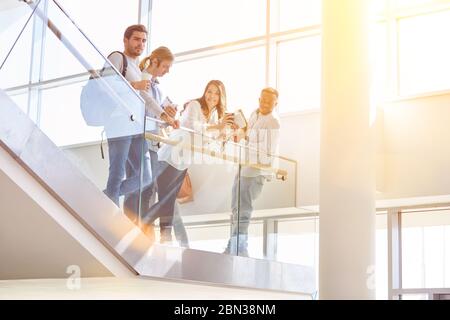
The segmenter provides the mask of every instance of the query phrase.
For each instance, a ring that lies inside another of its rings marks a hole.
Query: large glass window
[[[321,36],[312,36],[295,40],[278,43],[278,88],[280,92],[279,105],[280,112],[296,111],[310,109],[316,109],[320,107],[321,67]]]
[[[80,6],[76,1],[64,0],[60,2],[62,6],[82,30],[89,30],[85,32],[89,38],[102,53],[106,56],[111,52],[116,50],[123,51],[123,35],[127,26],[138,23],[138,0],[128,1],[125,6],[122,1],[117,0],[113,1],[97,0],[89,2],[89,10],[84,6]],[[73,52],[69,51],[64,43],[57,39],[53,32],[47,29],[47,35],[45,40],[44,79],[51,79],[79,73],[86,72],[86,68],[74,57]],[[96,62],[93,68],[100,68],[104,65],[98,54],[78,31],[74,26],[67,23],[67,18],[54,6],[49,7],[49,14],[54,24],[66,39],[70,39],[70,44],[82,56],[91,63]]]
[[[171,70],[170,74],[161,79],[166,94],[171,97],[173,101],[181,105],[187,101],[202,96],[205,87],[208,81],[214,79],[221,80],[224,84],[226,89],[228,104],[228,110],[242,109],[248,114],[253,110],[257,108],[260,91],[264,85],[265,79],[265,71],[264,48],[260,47],[258,48],[246,49],[200,59],[190,60],[175,64]]]
[[[387,259],[388,255],[388,249],[387,226],[387,214],[377,214],[376,219],[376,249],[375,262],[376,260],[375,275],[376,299],[382,300],[388,299],[388,263]]]
[[[291,29],[295,29],[311,25],[319,25],[321,22],[321,16],[322,2],[317,0],[278,0],[279,4],[279,19],[278,17],[279,25],[279,31],[285,31]]]
[[[88,0],[88,7],[79,4],[79,1],[69,0],[57,0],[61,5],[73,19],[81,29],[105,55],[116,50],[123,51],[123,35],[126,28],[131,25],[137,24],[139,19],[138,15],[139,11],[139,0],[129,0],[125,1],[119,0]]]
[[[243,91],[252,92],[266,85],[277,86],[280,92],[280,113],[320,107],[320,44],[321,0],[269,0],[270,8],[271,34],[266,34],[266,18],[267,2],[259,0],[229,0],[153,0],[152,4],[150,32],[151,47],[166,45],[179,55],[183,51],[182,61],[174,70],[181,70],[172,77],[174,82],[186,84],[186,78],[195,79],[194,75],[182,75],[182,71],[191,69],[211,61],[216,61],[213,70],[225,69],[230,74],[235,69],[235,74],[227,79],[231,100],[234,105],[247,105],[255,99]],[[386,97],[412,95],[450,89],[450,44],[445,41],[450,24],[450,0],[373,0],[371,10],[376,16],[376,31],[372,33],[376,43],[371,46],[374,96],[381,99]],[[139,0],[122,1],[118,0],[93,0],[87,5],[75,0],[59,0],[58,2],[104,54],[123,49],[122,36],[126,27],[139,21]],[[86,71],[54,38],[54,34],[47,30],[44,60],[44,79],[50,79]],[[7,5],[0,7],[1,26],[0,31],[0,60],[4,57],[31,11],[27,5]],[[217,65],[233,56],[229,52],[239,50],[243,47],[261,46],[264,34],[270,39],[253,57],[258,63],[251,62],[248,70],[248,60],[237,61],[233,68]],[[10,59],[21,59],[24,70],[29,70],[30,63],[32,28],[32,23],[27,34],[16,46],[22,54],[16,54]],[[202,84],[195,88],[190,85],[176,88],[180,102],[197,95]],[[16,69],[16,76],[1,84],[3,88],[27,83],[29,74]],[[234,83],[241,83],[240,79],[247,79],[253,87],[235,94]],[[277,31],[291,31],[296,39],[287,41]],[[252,77],[245,74],[254,72],[256,63],[259,67],[256,75]],[[61,27],[63,34],[70,32],[69,27]],[[311,31],[317,30],[317,36],[311,36]],[[215,57],[198,59],[198,56],[211,56]],[[208,74],[198,82],[205,82]],[[277,79],[269,77],[276,73]],[[302,27],[309,27],[303,32]],[[192,50],[192,55],[185,53]]]
[[[450,217],[450,211],[439,211],[437,212],[429,212],[407,213],[402,215],[402,246],[403,288],[441,288],[450,286]]]
[[[0,88],[7,88],[28,83],[30,74],[32,38],[33,30],[33,19],[28,24],[21,37],[16,44],[8,59],[3,66],[2,73],[11,75],[8,77],[0,77]],[[28,6],[18,3],[8,5],[4,4],[4,8],[0,3],[0,66],[1,66],[19,35],[28,18],[31,14],[31,10]]]
[[[447,89],[450,89],[450,43],[448,40],[448,30],[450,30],[450,9],[448,11],[402,19],[399,22],[399,46],[400,94],[407,95]]]
[[[58,146],[65,146],[101,140],[102,127],[91,127],[87,126],[81,114],[80,107],[80,97],[82,86],[86,83],[79,83],[71,85],[58,87],[42,91],[42,106],[40,120],[40,129]]]
[[[180,52],[205,47],[252,37],[264,35],[266,19],[266,1],[256,0],[188,0],[153,0],[151,42],[153,47],[164,45],[169,47],[176,52]]]

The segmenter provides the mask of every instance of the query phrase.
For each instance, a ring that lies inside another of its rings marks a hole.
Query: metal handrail
[[[256,163],[252,163],[247,161],[243,161],[237,157],[227,154],[223,152],[216,152],[212,150],[206,149],[202,146],[203,147],[196,146],[192,144],[188,146],[184,146],[184,148],[192,150],[196,152],[206,154],[213,157],[233,162],[240,165],[247,166],[253,168],[272,172],[276,174],[277,179],[280,179],[284,181],[287,179],[287,171],[279,168],[275,168],[268,165],[264,165]],[[173,146],[179,145],[183,141],[180,139],[176,140],[167,138],[150,132],[146,132],[145,135],[146,139],[167,144]]]
[[[211,141],[220,142],[224,142],[221,140],[219,140],[212,137],[208,135],[206,135],[202,132],[196,131],[192,129],[185,127],[180,127],[178,128],[182,130],[191,133],[196,134],[210,140]],[[230,145],[257,153],[258,154],[261,152],[257,149],[241,143],[236,143],[232,141],[226,141],[227,144]],[[298,161],[284,156],[275,155],[268,152],[263,153],[269,157],[276,158],[290,162],[294,163],[296,166]],[[167,125],[164,121],[151,117],[147,116],[146,118],[151,121],[156,123],[162,125],[162,126]]]

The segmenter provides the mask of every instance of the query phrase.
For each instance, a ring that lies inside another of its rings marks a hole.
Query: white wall
[[[281,120],[280,147],[280,155],[296,160],[298,162],[297,183],[297,204],[301,206],[318,204],[319,180],[320,140],[320,113],[317,111],[308,113],[300,114],[282,115]]]
[[[426,196],[450,194],[450,93],[444,93],[425,97],[412,98],[380,105],[375,126],[376,143],[377,199],[389,199]],[[317,112],[294,115],[283,115],[282,120],[282,128],[280,153],[295,159],[299,162],[299,185],[297,195],[299,205],[318,205],[319,194],[318,189],[319,178],[320,128],[320,116]]]
[[[385,187],[379,198],[385,199],[450,194],[450,93],[401,101],[384,105],[384,162],[385,170],[384,175]]]

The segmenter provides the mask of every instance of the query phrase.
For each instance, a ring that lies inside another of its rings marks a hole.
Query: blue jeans
[[[134,158],[136,152],[142,145],[143,141],[142,136],[138,135],[133,136],[128,136],[113,138],[108,138],[109,169],[108,179],[105,194],[119,207],[119,198],[122,181],[124,180],[126,168],[126,164],[130,156]]]
[[[253,209],[253,202],[258,198],[262,191],[265,180],[264,176],[246,177],[236,175],[233,186],[232,193],[232,207],[231,230],[231,235],[225,253],[232,254],[237,254],[248,255],[248,229]]]

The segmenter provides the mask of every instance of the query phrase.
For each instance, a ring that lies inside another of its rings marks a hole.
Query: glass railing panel
[[[239,184],[234,191],[239,194],[239,204],[235,204],[236,209],[232,221],[232,236],[234,243],[233,252],[239,255],[259,258],[276,259],[276,239],[279,235],[277,228],[277,220],[296,211],[296,193],[297,165],[295,161],[272,154],[266,151],[270,148],[266,144],[278,134],[267,130],[258,130],[261,132],[255,133],[261,141],[257,145],[243,144],[240,148],[241,162]],[[261,239],[259,246],[251,245]],[[263,228],[254,228],[260,222]],[[262,252],[256,249],[262,247]]]
[[[284,218],[282,217],[276,217],[272,220],[266,220],[266,223],[276,223],[276,233],[272,234],[269,231],[266,236],[269,242],[266,246],[266,258],[284,263],[300,265],[310,268],[313,272],[316,288],[318,288],[319,282],[318,276],[319,266],[319,218],[316,211],[314,212],[299,208],[296,214],[293,210],[291,217]]]
[[[284,219],[280,219],[277,226],[278,234],[277,242],[278,246],[277,251],[277,261],[303,265],[305,266],[316,267],[318,256],[318,217],[310,216],[311,217]]]
[[[164,168],[169,163],[180,170],[187,170],[192,188],[192,196],[179,192],[174,210],[173,227],[171,231],[172,241],[166,241],[159,231],[157,218],[155,222],[156,227],[155,234],[156,241],[196,249],[224,253],[230,233],[230,220],[232,193],[234,178],[239,169],[239,156],[237,148],[230,148],[219,140],[213,138],[215,133],[207,132],[200,128],[193,130],[185,128],[170,131],[166,139],[158,140],[161,134],[154,134],[154,142],[148,134],[149,145],[159,141],[161,147],[158,152],[159,166]],[[174,189],[174,180],[161,179],[158,183],[157,200],[152,200],[151,204],[160,200],[160,189],[170,183]],[[153,127],[147,124],[147,128]]]
[[[152,137],[162,144],[180,144],[175,154],[176,161],[183,161],[187,158],[178,157],[180,152],[189,159],[188,171],[189,177],[192,184],[193,198],[185,202],[179,198],[174,210],[172,236],[172,244],[202,250],[276,260],[276,240],[279,235],[276,225],[278,219],[285,218],[305,211],[296,208],[296,192],[297,162],[282,157],[270,155],[268,159],[259,160],[254,158],[255,150],[250,148],[245,144],[240,144],[215,138],[199,131],[181,129],[174,130],[162,139],[160,133]],[[161,236],[158,230],[158,223],[156,218],[155,240],[160,242]],[[308,249],[314,251],[314,242]],[[248,197],[253,197],[250,202]],[[153,127],[147,124],[147,128]],[[239,248],[243,249],[240,253]]]
[[[83,34],[59,6],[57,1],[40,1],[21,3],[22,8],[26,8],[33,16],[26,25],[24,30],[34,34],[33,42],[29,43],[28,33],[24,32],[19,36],[7,59],[3,62],[0,71],[0,83],[2,88],[8,95],[29,117],[55,145],[62,149],[82,173],[112,200],[117,205],[121,207],[126,197],[127,201],[127,208],[133,208],[132,217],[136,219],[138,212],[139,192],[141,181],[142,150],[144,146],[145,110],[144,101],[125,79]],[[32,56],[29,55],[30,50],[23,50],[21,43],[31,46]],[[125,190],[122,185],[125,180],[131,181]],[[42,77],[50,73],[53,77]],[[58,73],[51,73],[57,67]],[[26,64],[31,60],[31,66]],[[78,67],[73,70],[72,65]]]

